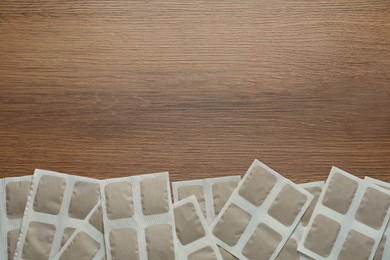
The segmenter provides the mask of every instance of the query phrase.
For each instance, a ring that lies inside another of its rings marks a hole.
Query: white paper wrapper
[[[384,232],[384,234],[382,238],[380,246],[379,246],[374,258],[374,260],[385,260],[390,259],[390,225],[388,224]],[[390,190],[390,183],[385,182],[375,179],[369,177],[365,177],[365,180],[379,186],[388,190]]]
[[[264,164],[255,159],[240,183],[213,223],[211,227],[214,237],[218,244],[240,259],[260,258],[275,259],[290,236],[313,199],[312,195],[301,187],[282,176]]]
[[[175,230],[168,172],[163,173],[147,174],[143,175],[103,180],[101,184],[101,192],[103,199],[103,216],[106,250],[108,260],[115,259],[120,259],[126,257],[132,259],[175,259]],[[126,239],[126,243],[121,242]]]
[[[14,252],[22,222],[25,207],[31,187],[31,183],[33,176],[12,177],[0,179],[0,251],[0,259],[11,260],[13,259]]]
[[[308,226],[298,247],[299,251],[315,259],[364,259],[371,260],[374,256],[381,239],[384,231],[389,219],[390,192],[371,183],[363,180],[333,166],[322,192]]]
[[[99,180],[78,176],[36,169],[34,175],[30,193],[24,214],[19,238],[14,258],[14,260],[25,259],[52,259],[60,250],[64,232],[69,229],[77,228],[100,199],[100,184]]]

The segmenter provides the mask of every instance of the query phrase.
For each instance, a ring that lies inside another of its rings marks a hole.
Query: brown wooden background
[[[1,0],[0,5],[0,177],[31,174],[35,167],[100,178],[113,177],[170,170],[172,180],[243,174],[254,158],[258,158],[282,174],[299,182],[324,179],[333,164],[359,176],[369,175],[390,182],[390,1],[330,0],[284,1],[242,0],[148,1],[137,0],[131,1],[87,0],[63,1],[45,0],[25,1]]]

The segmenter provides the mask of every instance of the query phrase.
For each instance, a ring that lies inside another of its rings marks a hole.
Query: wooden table
[[[173,181],[244,173],[255,157],[259,159],[285,176],[299,182],[325,179],[332,164],[361,177],[367,175],[390,182],[390,2],[361,0],[271,1],[200,0],[190,1],[131,1],[87,0],[63,1],[46,0],[24,1],[1,0],[0,8],[0,177],[32,174],[35,167],[99,178],[105,178],[163,171],[169,171]]]

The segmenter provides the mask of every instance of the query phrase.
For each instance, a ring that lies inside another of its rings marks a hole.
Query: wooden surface
[[[25,1],[1,0],[0,5],[0,177],[32,174],[34,167],[100,178],[106,178],[170,170],[172,180],[243,174],[255,157],[296,182],[325,179],[332,164],[360,176],[368,175],[390,182],[390,2],[358,0],[332,1],[325,0],[289,1],[231,1],[198,0],[190,1],[125,1],[91,0],[63,1],[45,0]]]

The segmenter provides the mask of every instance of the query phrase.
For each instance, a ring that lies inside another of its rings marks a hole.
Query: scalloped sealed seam
[[[321,192],[324,185],[324,181],[319,181],[315,182],[311,182],[298,185],[300,186],[312,194],[314,197],[309,207],[298,224],[293,233],[287,241],[277,257],[276,260],[312,260],[309,257],[299,252],[298,251],[298,245],[302,238],[302,236],[306,228],[311,217]]]
[[[19,235],[26,204],[27,204],[28,196],[31,188],[31,184],[33,176],[31,174],[30,176],[14,177],[0,179],[0,251],[0,259],[8,260],[12,260],[14,255]]]
[[[223,260],[218,248],[212,236],[211,232],[197,201],[196,197],[193,195],[174,203],[173,208],[174,213],[178,248],[177,249],[177,259],[198,260]]]
[[[375,254],[374,260],[385,260],[390,259],[390,228],[389,223],[385,230],[380,243],[377,250]],[[365,177],[365,180],[379,186],[388,190],[390,190],[390,183],[389,183],[372,178],[368,177]]]
[[[91,210],[91,211],[85,219],[80,225],[72,234],[67,240],[61,249],[58,253],[52,260],[68,260],[81,259],[100,260],[105,259],[106,254],[105,251],[105,247],[103,229],[103,218],[102,214],[101,201]]]
[[[216,217],[226,202],[237,186],[241,179],[241,176],[225,176],[227,177],[210,178],[186,181],[172,182],[172,188],[174,201],[175,203],[194,194],[197,199],[200,207],[207,221],[208,225],[210,225]]]
[[[275,259],[285,244],[312,201],[313,196],[303,188],[282,176],[256,159],[251,165],[236,189],[230,197],[213,223],[211,227],[214,238],[219,245],[240,259]]]
[[[103,180],[101,184],[101,192],[103,199],[102,209],[103,213],[104,232],[107,260],[128,259],[157,259],[166,260],[175,259],[175,229],[169,181],[169,176],[167,172]]]
[[[308,226],[303,235],[301,242],[299,243],[298,250],[304,254],[315,259],[332,259],[347,260],[351,259],[358,260],[362,259],[367,260],[372,260],[379,245],[386,226],[389,220],[390,208],[390,192],[387,190],[350,174],[336,167],[332,167]]]
[[[29,259],[52,259],[62,247],[64,239],[70,235],[83,221],[100,199],[100,181],[96,179],[37,169],[35,170],[30,193],[24,214],[20,233],[14,258],[14,260]]]

